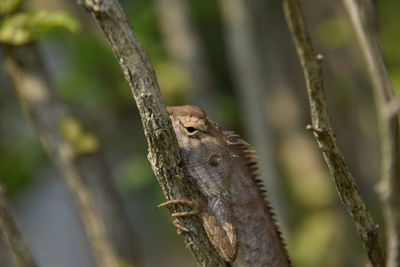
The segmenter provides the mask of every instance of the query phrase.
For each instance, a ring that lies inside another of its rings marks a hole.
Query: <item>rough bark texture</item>
[[[349,14],[364,56],[373,87],[373,91],[378,118],[378,128],[380,136],[381,150],[381,181],[379,187],[380,194],[385,216],[387,244],[387,267],[393,267],[400,266],[400,166],[399,125],[400,119],[397,99],[381,54],[371,25],[376,22],[374,17],[373,10],[370,9],[371,2],[366,0],[362,1],[344,0],[344,2]],[[397,104],[397,108],[392,109],[393,103]]]
[[[77,1],[80,4],[92,13],[96,22],[103,31],[110,46],[118,60],[130,86],[142,120],[144,131],[149,147],[148,158],[165,196],[167,200],[189,199],[196,193],[189,187],[180,181],[185,178],[180,164],[181,160],[175,134],[159,89],[153,68],[134,34],[120,5],[117,0],[101,1],[88,1]],[[181,218],[179,223],[191,231],[183,234],[186,244],[191,250],[198,264],[202,266],[227,266],[227,263],[220,258],[208,239],[199,219],[193,217],[189,218]],[[170,210],[175,212],[188,211],[185,207],[180,206]]]
[[[16,47],[8,47],[5,56],[5,69],[17,92],[24,110],[30,118],[38,133],[44,147],[50,158],[63,175],[74,197],[86,231],[89,242],[93,248],[94,256],[98,266],[120,266],[121,263],[134,265],[133,258],[135,246],[133,240],[128,218],[122,209],[121,204],[116,197],[113,185],[110,179],[109,173],[98,153],[90,155],[81,156],[79,163],[75,162],[74,149],[65,139],[60,130],[63,120],[69,117],[66,108],[56,97],[51,89],[51,84],[35,44],[29,44]],[[94,200],[96,197],[97,205]]]
[[[305,24],[298,0],[283,0],[283,5],[286,19],[290,28],[303,69],[305,77],[309,99],[311,114],[312,125],[308,127],[312,131],[329,169],[331,175],[335,182],[341,200],[352,217],[358,232],[361,238],[369,259],[373,266],[378,266],[383,267],[385,264],[385,255],[379,241],[377,226],[374,222],[360,196],[355,182],[344,161],[344,159],[338,148],[329,119],[326,103],[324,89],[322,68],[321,67],[322,55],[317,54],[314,49]]]
[[[30,252],[28,247],[23,238],[21,234],[10,210],[3,189],[0,184],[0,234],[2,238],[5,242],[9,249],[14,261],[15,266],[22,267],[35,267],[37,266]]]

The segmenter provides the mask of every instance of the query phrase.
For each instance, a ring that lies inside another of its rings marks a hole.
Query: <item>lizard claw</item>
[[[185,232],[189,232],[189,229],[181,225],[177,219],[176,219],[172,222],[177,228],[177,234],[179,234],[179,235]]]
[[[199,211],[197,209],[187,212],[176,212],[171,214],[172,217],[180,217],[191,216],[195,216],[199,215]]]
[[[180,204],[185,205],[191,208],[192,210],[193,211],[181,212],[175,212],[170,215],[173,217],[177,217],[192,216],[196,216],[200,214],[200,210],[198,206],[198,205],[191,201],[183,199],[179,199],[181,200],[173,200],[162,203],[157,206],[157,208],[166,207],[173,205]]]
[[[196,209],[197,207],[197,205],[193,202],[189,200],[181,199],[177,200],[173,200],[167,201],[158,205],[157,208],[166,207],[171,206],[169,205],[181,204],[185,205],[193,209]]]
[[[166,207],[168,207],[172,205],[180,204],[185,205],[192,209],[192,211],[182,212],[175,212],[170,215],[173,217],[178,217],[193,216],[197,216],[200,214],[198,205],[191,201],[183,199],[178,199],[180,200],[173,200],[162,203],[157,206],[157,208]],[[187,232],[189,232],[189,229],[181,225],[177,219],[175,219],[174,221],[173,219],[173,223],[177,228],[177,233],[180,234]]]

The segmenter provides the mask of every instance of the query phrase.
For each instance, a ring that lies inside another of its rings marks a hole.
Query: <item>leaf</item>
[[[59,128],[61,133],[63,137],[72,147],[74,151],[75,155],[79,155],[96,153],[100,148],[100,143],[98,139],[94,134],[84,131],[84,130],[80,122],[76,119],[72,117],[68,116],[69,117],[63,118],[60,122]]]
[[[15,45],[19,45],[33,41],[52,30],[57,29],[63,29],[73,33],[77,32],[79,29],[79,25],[75,18],[74,18],[67,13],[62,11],[50,13],[46,11],[41,11],[37,12],[29,12],[19,13],[4,19],[0,25],[0,42]]]
[[[76,119],[72,117],[65,117],[67,118],[63,118],[60,122],[60,130],[63,137],[69,142],[73,142],[78,139],[83,134],[83,130],[81,125],[79,121]]]
[[[9,14],[17,10],[19,7],[22,1],[23,0],[1,0],[0,3],[0,16],[4,15]]]
[[[90,133],[86,133],[81,135],[79,139],[75,142],[74,147],[75,151],[78,155],[89,154],[95,153],[99,151],[100,147],[100,144],[98,139],[94,134]]]

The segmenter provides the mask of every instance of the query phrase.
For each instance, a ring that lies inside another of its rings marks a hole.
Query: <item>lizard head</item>
[[[208,119],[207,115],[199,107],[191,105],[187,105],[183,106],[166,107],[171,117],[175,131],[177,135],[184,135],[188,137],[194,138],[199,140],[206,136],[222,137],[223,136],[218,134],[221,133],[219,126],[215,123]]]
[[[233,160],[229,160],[232,156],[225,141],[223,133],[219,126],[208,118],[206,114],[198,107],[189,105],[187,106],[168,107],[167,109],[170,115],[178,142],[184,166],[186,176],[192,178],[198,183],[204,194],[219,194],[226,189],[229,179],[230,165]]]

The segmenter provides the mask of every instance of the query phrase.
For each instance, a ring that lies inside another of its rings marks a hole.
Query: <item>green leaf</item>
[[[45,11],[40,11],[38,12],[33,12],[19,13],[4,19],[0,25],[0,42],[15,45],[19,45],[36,40],[43,35],[54,29],[64,29],[73,33],[77,32],[79,29],[79,25],[76,19],[67,13],[62,11],[49,13]]]
[[[79,155],[90,154],[98,152],[100,148],[100,143],[97,137],[97,136],[92,133],[85,133],[80,136],[80,137],[76,142],[74,145],[75,152]]]
[[[59,128],[62,135],[68,142],[73,142],[78,139],[83,133],[83,131],[82,126],[78,120],[72,117],[68,116],[68,117],[62,119],[60,122]]]
[[[15,11],[20,5],[22,1],[20,0],[1,0],[0,3],[0,16],[3,15],[9,14]]]
[[[93,133],[85,132],[80,122],[76,119],[72,117],[68,116],[68,117],[63,118],[60,122],[59,128],[62,135],[65,139],[72,147],[74,149],[75,155],[79,155],[96,153],[100,148],[100,143],[97,137]]]

